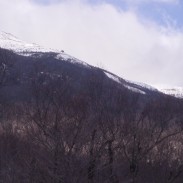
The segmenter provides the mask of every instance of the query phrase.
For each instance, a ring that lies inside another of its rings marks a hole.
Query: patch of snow
[[[145,88],[152,91],[158,91],[158,89],[147,84],[139,82],[126,80],[128,83],[137,85],[143,87],[141,88]]]
[[[134,92],[139,93],[144,95],[147,94],[143,91],[139,89],[128,85],[128,84],[124,84],[121,82],[119,77],[112,74],[104,71],[105,75],[109,78],[120,84],[121,84],[128,89]],[[131,81],[129,82],[129,81],[127,82],[133,84],[132,83]]]
[[[128,85],[125,85],[123,86],[130,90],[134,92],[139,93],[144,95],[147,94],[143,91],[134,87],[132,87]]]
[[[159,88],[158,90],[163,93],[169,95],[179,98],[183,98],[183,87],[174,87],[170,88]]]
[[[120,84],[121,84],[121,83],[118,77],[114,75],[107,72],[104,72],[107,77],[111,79]]]
[[[152,91],[158,91],[157,88],[151,86],[147,84],[138,82],[134,82],[134,84],[136,84],[142,87]]]
[[[78,63],[83,65],[87,67],[90,67],[88,64],[78,59],[76,59],[76,58],[69,55],[63,52],[60,53],[59,52],[55,58],[59,60],[63,60],[68,61],[74,63]]]
[[[61,53],[59,54],[54,58],[59,59],[67,60],[70,59],[70,60],[74,58],[69,55],[64,53]]]

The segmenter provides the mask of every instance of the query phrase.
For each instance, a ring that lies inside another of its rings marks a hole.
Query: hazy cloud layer
[[[152,3],[150,2],[159,3],[171,3],[175,4],[176,2],[176,4],[180,1],[178,0],[120,0],[122,1],[126,1],[126,2],[135,4],[136,3]]]
[[[31,0],[0,0],[0,29],[14,34],[25,41],[38,43],[44,46],[64,50],[68,53],[93,65],[99,65],[127,79],[144,82],[155,85],[176,85],[183,86],[182,67],[183,69],[183,34],[181,30],[176,30],[170,26],[166,27],[161,26],[146,19],[139,19],[134,10],[120,10],[107,3],[88,3],[88,1],[71,0],[59,1],[56,3],[52,3],[46,6],[40,5],[45,2],[36,3]],[[178,2],[175,0],[160,0],[163,2]]]

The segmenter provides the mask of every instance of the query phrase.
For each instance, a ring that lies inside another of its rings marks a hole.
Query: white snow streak
[[[144,95],[147,94],[143,91],[139,89],[132,87],[128,85],[125,85],[123,86],[130,90],[136,93],[139,93]]]
[[[104,72],[107,77],[115,81],[116,82],[121,84],[121,83],[118,77],[107,72]]]

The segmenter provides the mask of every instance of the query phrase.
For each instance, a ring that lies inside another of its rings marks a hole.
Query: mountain
[[[29,44],[8,33],[0,32],[0,39],[0,160],[0,181],[7,183],[17,182],[28,183],[95,183],[118,183],[123,182],[130,183],[140,183],[144,182],[153,183],[171,182],[182,183],[183,177],[183,147],[182,143],[183,125],[183,100],[166,94],[148,85],[126,80],[106,70],[92,66],[61,51],[46,49],[36,44]]]
[[[83,67],[93,69],[97,69],[101,71],[107,78],[131,91],[145,95],[151,93],[156,93],[160,92],[156,89],[152,87],[145,84],[132,82],[132,81],[125,80],[119,77],[112,73],[105,70],[94,67],[88,64],[65,53],[63,50],[61,51],[50,49],[45,48],[36,44],[33,44],[27,43],[17,38],[11,34],[4,32],[0,32],[0,48],[1,48],[13,51],[15,54],[26,57],[38,59],[39,57],[40,59],[46,56],[51,56],[51,58],[55,60],[66,61],[70,63],[78,64]]]
[[[60,51],[52,49],[45,48],[35,43],[31,44],[21,40],[9,33],[4,32],[0,32],[0,48],[10,50],[19,55],[24,56],[35,57],[39,57],[50,53],[54,53],[54,58],[60,60],[65,61],[82,64],[84,66],[89,67],[93,67],[88,64],[67,54],[62,50]],[[148,85],[141,83],[133,82],[128,80],[124,80],[114,74],[111,73],[107,71],[103,71],[103,72],[107,77],[116,82],[123,85],[125,87],[130,90],[134,92],[140,93],[145,95],[147,91],[147,93],[152,91],[157,92],[161,92],[165,94],[180,98],[182,98],[183,96],[183,89],[180,87],[168,88],[170,89],[159,88],[157,89]]]

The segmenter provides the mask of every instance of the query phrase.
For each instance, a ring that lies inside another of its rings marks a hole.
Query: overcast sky
[[[34,42],[46,47],[64,50],[69,54],[90,64],[102,67],[126,79],[143,82],[148,84],[157,86],[161,85],[170,86],[183,86],[183,0],[0,0],[0,30],[11,33],[27,42]]]

